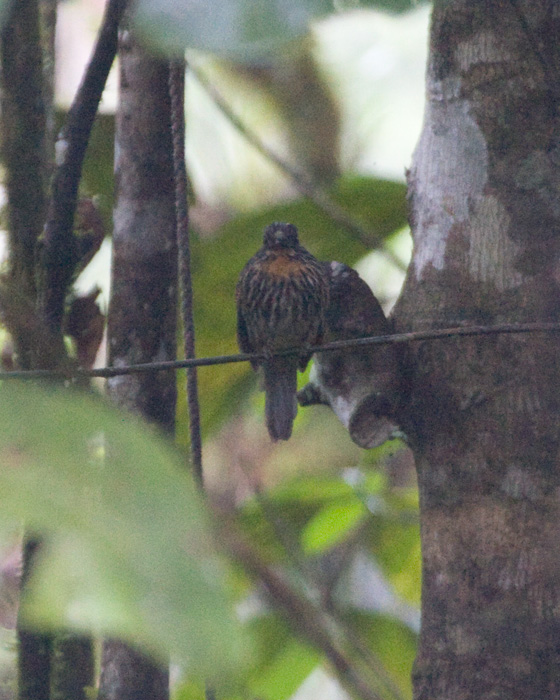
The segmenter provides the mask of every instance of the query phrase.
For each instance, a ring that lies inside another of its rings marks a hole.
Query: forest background
[[[280,56],[247,60],[224,40],[224,57],[190,49],[186,93],[186,151],[191,190],[190,218],[193,234],[193,275],[197,352],[200,357],[236,353],[234,287],[241,267],[259,246],[263,228],[270,221],[285,220],[297,224],[303,243],[321,260],[337,260],[356,267],[389,313],[399,293],[411,250],[405,199],[405,173],[421,128],[429,10],[423,4],[367,3],[372,6],[334,14],[316,22]],[[351,640],[354,651],[363,646],[379,667],[373,674],[382,697],[411,697],[411,670],[419,627],[420,561],[415,480],[411,456],[404,442],[397,438],[373,450],[357,448],[329,408],[301,408],[290,443],[271,445],[263,423],[264,399],[246,362],[202,369],[199,373],[205,483],[210,499],[249,536],[263,558],[296,578],[304,574]],[[158,654],[188,650],[200,666],[192,678],[190,664],[177,663],[173,696],[183,699],[201,697],[201,678],[212,666],[212,645],[235,670],[235,693],[221,691],[220,697],[305,698],[346,698],[322,652],[292,631],[282,616],[273,611],[239,567],[214,561],[227,600],[242,612],[244,632],[223,623],[224,604],[205,606],[202,618],[193,597],[202,590],[185,586],[165,611],[166,620],[175,620],[172,632],[159,617],[138,615],[138,603],[155,582],[136,572],[114,593],[114,578],[124,559],[135,572],[137,558],[151,560],[151,572],[176,570],[176,549],[160,547],[179,515],[148,517],[158,499],[168,500],[175,457],[154,455],[140,429],[126,437],[143,479],[152,479],[159,459],[167,463],[147,512],[144,492],[131,481],[129,511],[111,513],[111,537],[122,546],[107,548],[104,533],[76,533],[74,527],[84,500],[72,496],[84,487],[73,456],[60,457],[69,435],[52,430],[51,421],[72,431],[86,430],[92,409],[54,399],[28,421],[29,441],[41,455],[56,455],[68,468],[49,485],[34,458],[28,461],[30,482],[36,477],[41,489],[16,489],[7,504],[0,600],[1,624],[12,628],[17,607],[13,520],[9,517],[38,511],[38,525],[75,532],[58,540],[30,609],[45,626],[64,624],[142,640]],[[88,58],[105,3],[68,1],[59,5],[56,47],[56,120],[62,124]],[[114,114],[117,107],[117,78],[113,69],[87,152],[80,194],[94,198],[109,235],[112,227]],[[78,295],[100,286],[98,302],[105,313],[110,300],[110,234],[75,284]],[[6,698],[12,693],[14,672],[13,631],[3,631],[2,662]],[[188,451],[187,411],[182,374],[178,376],[177,444]],[[336,220],[300,192],[310,184],[345,216]],[[48,502],[55,491],[67,505],[55,514]],[[19,415],[4,415],[4,431],[17,430]],[[89,538],[104,542],[95,552],[81,547]],[[103,413],[97,418],[108,432],[114,419]],[[259,140],[280,163],[249,142]],[[128,533],[143,532],[142,545]],[[201,632],[199,640],[188,638],[194,628]],[[251,648],[249,662],[239,647]],[[38,447],[34,436],[48,434]],[[96,365],[105,363],[102,347]]]

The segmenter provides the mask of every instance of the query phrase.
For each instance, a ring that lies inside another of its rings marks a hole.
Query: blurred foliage
[[[222,670],[229,683],[220,688],[219,700],[283,700],[292,696],[312,675],[333,673],[322,652],[294,633],[289,612],[276,609],[261,586],[239,563],[225,566],[210,535],[209,518],[173,450],[133,418],[111,410],[93,397],[5,383],[0,386],[0,490],[4,496],[0,525],[21,518],[48,537],[26,612],[37,625],[60,627],[64,625],[122,636],[140,643],[160,657],[171,652],[184,674],[175,691],[176,700],[204,699],[203,678]],[[418,630],[421,563],[415,488],[394,486],[387,465],[393,460],[405,462],[406,449],[398,441],[361,453],[326,407],[301,410],[289,444],[270,446],[262,422],[263,398],[247,363],[200,368],[199,378],[206,466],[222,468],[224,493],[234,492],[226,512],[233,528],[249,542],[262,563],[280,574],[317,612],[318,620],[330,614],[354,661],[365,655],[377,669],[381,687],[385,671],[404,697],[410,697],[410,673]],[[372,237],[360,237],[336,224],[308,200],[298,197],[274,165],[270,178],[250,164],[247,179],[232,177],[227,158],[239,165],[238,152],[214,137],[214,125],[225,117],[201,108],[200,93],[188,91],[188,107],[203,114],[197,138],[208,138],[196,157],[224,170],[228,196],[203,180],[211,170],[197,167],[193,182],[209,220],[218,212],[219,226],[193,216],[193,264],[198,356],[235,353],[235,285],[241,268],[260,246],[264,226],[277,219],[297,224],[303,244],[320,259],[357,264],[379,239],[388,244],[406,224],[405,184],[342,169],[358,165],[366,146],[357,137],[345,153],[340,122],[334,124],[327,144],[333,164],[326,193]],[[364,86],[342,75],[340,92],[325,65],[309,71],[308,59],[318,59],[312,47],[302,63],[319,93],[312,110],[295,88],[302,71],[275,83],[274,51],[283,45],[301,52],[310,18],[337,10],[366,6],[398,13],[416,6],[415,0],[306,0],[299,2],[232,0],[187,5],[171,0],[142,0],[139,4],[140,21],[156,43],[194,46],[256,65],[219,67],[233,99],[246,110],[249,124],[284,157],[302,167],[297,136],[324,144],[321,103],[351,114],[349,129],[363,136],[385,110],[375,83],[364,122],[358,124],[342,98],[352,86],[358,104]],[[114,116],[105,114],[97,118],[84,166],[81,191],[96,198],[110,234],[113,202]],[[382,46],[381,57],[361,38],[354,57],[373,80],[393,59]],[[179,443],[187,443],[184,376],[178,373],[181,399],[177,421]],[[252,487],[250,495],[239,489],[236,458]],[[301,105],[281,105],[292,82]],[[329,57],[343,73],[347,64],[334,51]],[[303,135],[294,118],[306,118],[310,130]],[[411,91],[407,89],[401,112],[407,117]],[[333,46],[329,27],[323,49]],[[265,83],[274,100],[263,96]]]
[[[223,566],[215,553],[206,512],[175,452],[158,435],[135,418],[118,412],[99,398],[27,384],[4,382],[0,387],[0,448],[3,468],[0,472],[2,500],[1,522],[13,526],[13,520],[22,519],[29,530],[45,533],[46,539],[30,598],[24,601],[24,614],[36,625],[54,627],[65,625],[124,637],[164,658],[169,654],[188,659],[205,677],[219,669],[225,675],[239,662],[240,639],[224,588]]]
[[[239,511],[240,522],[250,541],[256,545],[262,558],[314,601],[331,614],[341,634],[351,640],[353,647],[371,655],[372,666],[384,667],[405,696],[410,696],[410,670],[414,655],[419,621],[418,595],[420,568],[416,495],[414,489],[393,489],[381,469],[388,447],[370,451],[369,460],[377,462],[376,466],[356,467],[332,476],[299,477],[247,502]],[[253,618],[250,629],[261,637],[260,652],[253,657],[252,671],[262,684],[261,674],[266,668],[266,678],[292,669],[289,677],[292,684],[285,694],[278,695],[280,682],[266,690],[264,686],[250,684],[254,694],[264,698],[286,698],[304,681],[312,669],[325,661],[316,651],[298,643],[295,647],[293,637],[286,633],[285,618],[269,609],[265,598],[256,599],[251,591]],[[402,452],[404,447],[395,442],[391,446],[392,453]],[[299,662],[286,665],[286,658],[299,657]],[[370,571],[365,581],[359,572],[364,568]],[[377,680],[383,685],[382,672]],[[395,556],[388,556],[390,547]]]
[[[311,20],[326,16],[334,11],[367,7],[394,12],[410,10],[418,4],[417,0],[207,0],[203,3],[174,0],[137,0],[134,16],[135,26],[147,43],[166,55],[179,55],[187,48],[195,48],[242,62],[268,64],[276,53],[288,50],[292,41],[301,37],[307,32]]]
[[[327,662],[320,650],[294,635],[297,610],[271,606],[264,592],[240,566],[228,570],[216,556],[204,509],[175,454],[156,433],[94,396],[5,381],[0,387],[0,445],[3,467],[0,476],[3,505],[0,524],[5,528],[19,518],[45,538],[40,561],[23,607],[25,619],[42,628],[70,627],[121,636],[164,658],[168,653],[188,669],[188,684],[179,687],[178,698],[203,697],[194,677],[218,679],[221,698],[258,697],[267,700],[283,700],[291,696],[312,672]],[[410,489],[394,489],[380,468],[387,454],[400,455],[404,448],[398,442],[370,451],[365,465],[344,470],[340,475],[300,477],[245,502],[223,527],[239,531],[263,563],[284,576],[286,581],[317,613],[318,625],[329,614],[350,652],[368,660],[374,685],[385,686],[389,677],[408,698],[417,627],[417,590],[420,573],[415,495]],[[234,598],[244,631],[232,620]]]
[[[306,32],[311,19],[327,14],[332,8],[332,0],[221,0],[217,2],[208,1],[203,3],[183,2],[176,0],[138,0],[134,16],[136,26],[148,42],[167,54],[179,53],[187,47],[196,48],[243,61],[268,59],[271,54]]]
[[[415,653],[419,621],[418,596],[412,604],[398,588],[404,576],[418,588],[420,576],[420,560],[412,543],[418,544],[418,528],[415,490],[392,488],[381,470],[385,448],[377,452],[377,465],[350,469],[337,476],[298,477],[246,502],[238,511],[236,520],[263,561],[318,611],[317,624],[321,625],[326,620],[358,669],[364,662],[372,688],[377,689],[381,697],[411,697],[410,673]],[[317,671],[330,676],[329,660],[318,649],[293,634],[298,622],[294,617],[297,611],[275,606],[261,586],[254,587],[242,568],[238,567],[234,586],[241,601],[238,609],[252,640],[251,664],[246,673],[239,675],[237,692],[220,696],[225,700],[257,696],[263,700],[287,700]],[[176,700],[204,700],[203,688],[189,679],[178,685]],[[341,506],[361,510],[351,529],[345,518],[338,520],[323,516]],[[394,560],[387,556],[388,541],[378,542],[378,534],[391,531],[391,546],[397,554]],[[314,526],[322,517],[328,524],[330,544],[325,543],[323,533]],[[392,453],[402,453],[403,447],[393,442]],[[314,530],[316,534],[315,546],[309,547]],[[331,697],[340,697],[334,689]]]

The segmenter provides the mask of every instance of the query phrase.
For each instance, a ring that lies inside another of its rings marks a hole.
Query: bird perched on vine
[[[318,352],[315,356],[309,382],[297,395],[300,406],[323,404],[329,405],[346,428],[354,442],[363,448],[374,448],[389,439],[398,429],[396,422],[396,410],[402,399],[405,387],[402,366],[402,350],[398,344],[386,344],[347,348],[326,352]],[[328,342],[394,334],[393,325],[385,316],[381,306],[368,285],[359,275],[357,271],[340,262],[323,263],[330,280],[329,305],[325,315],[324,341]]]
[[[287,440],[291,436],[293,423],[297,410],[297,369],[304,371],[312,354],[305,348],[322,342],[329,292],[329,279],[325,269],[299,242],[297,227],[287,223],[272,223],[265,229],[262,248],[250,259],[241,272],[236,290],[237,308],[237,333],[239,346],[242,352],[263,354],[264,359],[252,361],[253,370],[262,367],[264,383],[266,424],[272,440]],[[289,348],[300,348],[300,354],[273,356],[276,351]]]

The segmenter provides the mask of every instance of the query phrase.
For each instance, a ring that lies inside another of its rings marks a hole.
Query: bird
[[[395,410],[402,394],[401,348],[394,344],[345,348],[328,352],[316,352],[309,382],[297,395],[300,406],[328,404],[348,430],[353,441],[361,447],[370,448],[377,446],[389,438],[397,428],[394,422]],[[325,314],[324,342],[328,342],[373,336],[388,335],[394,332],[392,324],[385,316],[381,306],[369,287],[357,271],[342,263],[333,261],[324,265],[329,277],[329,304]]]
[[[250,361],[254,370],[262,370],[265,399],[265,417],[269,435],[273,441],[290,439],[297,410],[297,369],[304,371],[312,355],[306,348],[322,343],[329,292],[329,279],[325,267],[299,243],[298,230],[292,223],[275,222],[265,228],[262,246],[241,271],[236,289],[237,315],[237,340],[242,353],[260,353],[264,358]],[[299,354],[274,356],[275,351],[300,347]]]

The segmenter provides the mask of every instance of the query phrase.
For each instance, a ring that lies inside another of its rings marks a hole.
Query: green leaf
[[[358,526],[369,513],[366,507],[358,498],[343,503],[330,505],[322,509],[311,520],[304,529],[302,533],[302,546],[305,553],[319,553],[346,539],[350,532]]]
[[[381,660],[392,681],[396,683],[405,698],[412,698],[411,675],[412,667],[416,654],[417,636],[406,626],[393,617],[385,615],[361,613],[350,616],[360,637],[365,640],[369,646]]]
[[[50,628],[64,626],[124,637],[166,659],[169,655],[188,660],[190,666],[209,676],[231,670],[239,661],[239,635],[224,588],[222,564],[215,554],[203,505],[176,452],[153,430],[131,415],[120,413],[99,398],[67,390],[52,390],[35,385],[4,382],[0,387],[0,488],[3,520],[24,518],[27,528],[45,536],[45,547],[23,609],[31,624]]]
[[[281,505],[292,502],[297,502],[299,509],[304,505],[321,505],[326,502],[338,501],[352,496],[354,491],[352,486],[339,477],[332,478],[316,476],[310,477],[299,477],[288,482],[271,491],[267,494],[270,501]]]
[[[320,654],[309,646],[300,642],[294,638],[290,638],[269,665],[260,672],[258,676],[250,684],[252,695],[267,700],[284,700],[291,697],[305,679],[317,665],[320,661]]]
[[[136,27],[147,40],[165,54],[182,53],[187,47],[200,49],[241,61],[270,61],[271,55],[306,33],[311,20],[332,11],[332,0],[206,0],[199,2],[192,0],[139,0],[136,5],[135,20]]]

